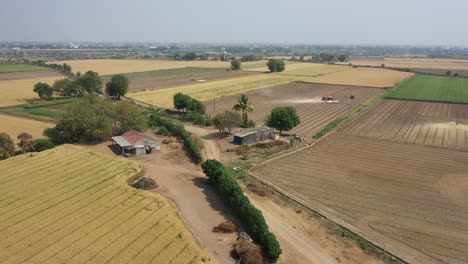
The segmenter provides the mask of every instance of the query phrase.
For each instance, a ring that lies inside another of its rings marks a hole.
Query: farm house
[[[246,129],[240,132],[233,135],[233,143],[241,145],[246,144],[250,144],[267,139],[275,139],[277,138],[277,134],[274,129],[266,126],[262,126],[264,127],[258,127]]]
[[[118,147],[119,153],[122,153],[122,155],[133,155],[137,156],[145,154],[148,154],[160,149],[160,143],[153,140],[143,134],[133,130],[131,130],[120,136],[112,137],[112,141],[114,146]]]

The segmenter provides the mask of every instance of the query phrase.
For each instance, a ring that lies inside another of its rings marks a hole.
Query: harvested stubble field
[[[16,72],[0,73],[0,81],[12,80],[31,79],[38,78],[53,77],[60,76],[62,75],[57,72],[52,70],[43,70],[39,71],[26,71]]]
[[[378,88],[392,87],[396,84],[408,78],[413,75],[413,73],[403,72],[384,69],[370,68],[352,68],[352,69],[324,75],[318,77],[310,78],[306,78],[302,80],[304,81],[316,83],[323,83],[343,85],[363,86],[370,87],[380,87]]]
[[[172,69],[125,74],[129,79],[129,92],[152,91],[177,86],[191,84],[203,83],[220,80],[236,78],[246,76],[250,76],[258,74],[258,73],[246,71],[227,71],[223,68],[180,68],[176,69]],[[103,84],[110,80],[111,76],[103,76]]]
[[[408,100],[414,100],[438,102],[459,103],[468,103],[468,78],[447,77],[424,75],[416,75],[398,85],[386,98]]]
[[[468,60],[444,59],[405,58],[387,58],[381,59],[369,60],[365,59],[351,59],[350,62],[346,62],[346,64],[351,63],[354,65],[372,66],[376,66],[380,67],[383,63],[387,67],[418,69],[434,69],[457,70],[468,70]]]
[[[466,202],[466,194],[468,190],[468,152],[385,140],[337,134],[330,136],[311,147],[284,157],[267,162],[255,168],[253,174],[285,191],[334,221],[349,228],[410,263],[468,263],[468,206]]]
[[[342,71],[352,70],[352,67],[339,65],[334,65],[320,64],[312,63],[286,62],[285,70],[283,72],[275,73],[281,75],[290,75],[298,77],[313,77],[327,74]],[[269,70],[266,65],[260,68],[251,68],[245,70],[252,71],[262,71],[264,72]]]
[[[54,61],[53,63],[61,64],[65,63],[71,65],[73,72],[79,72],[83,73],[89,70],[97,71],[101,75],[108,75],[122,73],[142,72],[169,69],[190,67],[213,68],[230,68],[230,62],[214,61],[186,61],[164,60],[142,60],[120,59],[95,59],[93,60],[82,60],[60,61]]]
[[[46,70],[49,68],[37,66],[25,64],[0,64],[0,73],[9,73],[16,72],[35,71],[39,71]]]
[[[263,124],[266,117],[275,106],[292,106],[296,108],[297,112],[301,119],[301,123],[296,128],[286,133],[295,133],[302,136],[310,137],[327,125],[330,122],[337,118],[346,116],[349,110],[378,96],[382,91],[379,89],[348,86],[301,83],[296,82],[260,89],[246,93],[251,103],[255,108],[253,112],[249,113],[249,118],[253,120],[258,125]],[[237,102],[239,95],[234,95],[216,98],[216,113],[222,113],[227,110],[232,110],[232,108]],[[213,99],[204,102],[207,107],[207,113],[214,116],[214,104]],[[332,96],[337,102],[332,103],[322,102],[322,96]],[[349,98],[351,94],[356,97],[349,106]]]
[[[149,91],[127,94],[127,97],[149,104],[159,107],[168,108],[173,108],[173,95],[179,92],[188,94],[194,98],[202,101],[211,99],[217,96],[222,96],[248,92],[248,91],[270,86],[286,83],[294,80],[294,77],[274,74],[262,74],[252,76],[236,78],[225,80],[203,83],[187,85],[153,91]]]
[[[406,101],[394,100],[383,100],[371,109],[363,114],[348,126],[342,128],[343,132],[350,135],[364,136],[368,137],[394,140],[399,141],[444,147],[468,150],[468,105],[425,102]]]
[[[12,80],[6,80],[0,81],[0,91],[2,95],[0,98],[0,106],[8,106],[12,105],[25,104],[29,99],[38,98],[37,94],[33,92],[34,85],[38,82],[44,82],[52,85],[54,81],[65,77],[61,76],[57,76],[55,77],[48,77],[28,79]]]
[[[19,156],[0,162],[1,177],[0,220],[0,263],[7,263],[153,263],[196,263],[209,262],[209,257],[198,244],[180,218],[173,204],[158,194],[133,189],[126,184],[127,179],[141,172],[142,166],[131,161],[95,153],[77,146],[65,145],[60,147],[37,154],[28,154]]]
[[[42,137],[43,130],[47,128],[53,127],[53,123],[47,123],[29,119],[13,117],[8,115],[0,114],[0,133],[5,132],[14,140],[16,140],[16,137],[23,132],[27,132],[33,136],[33,138],[38,138]]]

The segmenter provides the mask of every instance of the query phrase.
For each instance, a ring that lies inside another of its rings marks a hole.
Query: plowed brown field
[[[383,100],[371,110],[365,113],[348,126],[342,128],[343,132],[347,134],[377,138],[387,139],[429,145],[468,150],[468,105],[440,103],[407,101],[395,100]]]
[[[466,200],[468,189],[468,152],[393,141],[338,134],[330,136],[314,146],[281,158],[272,160],[257,167],[252,171],[256,176],[278,187],[336,222],[346,226],[394,254],[411,263],[468,263],[468,207]]]
[[[347,86],[320,84],[294,83],[290,83],[256,90],[246,93],[255,109],[249,114],[249,118],[255,121],[257,125],[263,124],[266,117],[275,106],[292,106],[296,108],[301,120],[301,124],[288,133],[295,133],[302,136],[312,136],[330,122],[337,118],[345,116],[350,108],[352,108],[373,98],[381,93],[380,89]],[[207,107],[207,114],[221,113],[227,110],[231,110],[240,95],[232,95],[218,98],[204,102]],[[338,102],[328,103],[321,101],[322,96],[331,96]],[[354,100],[349,106],[349,99],[350,95],[356,95]]]

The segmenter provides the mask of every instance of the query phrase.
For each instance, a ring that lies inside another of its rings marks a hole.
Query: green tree
[[[74,82],[71,83],[71,84],[65,87],[61,94],[61,95],[68,96],[74,96],[72,97],[83,96],[84,94],[86,89],[82,86]]]
[[[274,128],[280,131],[280,135],[282,131],[289,131],[300,123],[300,119],[296,112],[295,108],[288,106],[283,107],[275,107],[267,117],[266,121],[266,125]]]
[[[235,60],[235,59],[231,61],[231,70],[240,70],[241,68],[241,62],[239,60]]]
[[[147,130],[148,120],[147,116],[142,114],[142,112],[138,105],[129,101],[122,101],[115,105],[116,109],[116,115],[115,119],[117,123],[116,129],[118,134],[121,134],[133,129],[138,131],[143,132]]]
[[[129,85],[129,81],[127,77],[127,76],[121,74],[117,74],[113,76],[112,76],[111,80],[106,84],[106,88],[105,92],[110,96],[115,98],[116,96],[119,101],[122,95],[123,97],[127,92]]]
[[[346,54],[342,54],[337,56],[338,61],[343,62],[345,62],[349,60],[349,56]]]
[[[0,160],[6,159],[10,157],[14,154],[15,148],[14,142],[13,141],[8,134],[4,133],[0,133]]]
[[[248,113],[253,111],[254,109],[253,105],[249,102],[249,98],[244,94],[242,94],[241,97],[238,98],[238,103],[233,106],[233,110],[242,112],[241,113],[241,115],[243,123],[242,125],[246,127],[248,126]]]
[[[450,76],[452,72],[449,70],[446,72],[447,77],[448,76]]]
[[[204,115],[206,111],[206,107],[201,101],[191,98],[188,106],[187,109],[188,114],[190,119],[195,120],[199,119],[202,115]]]
[[[17,144],[18,146],[23,152],[24,153],[30,152],[33,148],[32,139],[32,135],[28,134],[30,133],[23,132],[17,136],[17,138],[19,141]]]
[[[102,82],[97,72],[89,71],[85,72],[87,73],[81,75],[75,80],[75,84],[77,84],[83,87],[88,94],[99,93],[101,93],[102,86]]]
[[[189,52],[185,54],[184,55],[182,58],[184,60],[188,61],[192,61],[196,59],[197,58],[197,54],[193,52]]]
[[[42,138],[38,138],[40,139],[35,139],[33,142],[33,148],[35,151],[40,152],[45,150],[54,148],[55,146],[50,140]]]
[[[67,87],[71,85],[74,82],[68,78],[62,78],[64,79],[56,80],[54,83],[52,87],[53,87],[54,91],[55,92],[59,94],[63,94]]]
[[[186,110],[190,103],[191,99],[192,98],[188,95],[179,92],[175,94],[174,93],[173,99],[174,107],[178,110]]]
[[[269,59],[266,65],[267,65],[271,73],[272,72],[281,72],[285,70],[285,62],[281,59]]]
[[[241,118],[241,117],[238,113],[234,112],[226,111],[225,112],[221,114],[217,114],[213,119],[213,125],[218,129],[220,133],[227,133],[231,134],[232,128],[238,126],[242,123]]]
[[[47,99],[51,98],[54,92],[54,90],[50,85],[46,83],[39,82],[35,84],[34,87],[33,91],[38,94],[41,99]]]

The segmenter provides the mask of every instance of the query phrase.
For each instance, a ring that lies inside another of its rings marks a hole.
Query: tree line
[[[0,133],[0,160],[6,159],[11,157],[16,154],[21,154],[35,151],[39,152],[56,147],[53,143],[47,139],[43,138],[33,139],[32,135],[28,133],[24,132],[18,135],[17,138],[18,142],[15,147],[15,144],[13,140],[7,133],[3,132],[4,133]],[[17,153],[16,146],[19,148],[20,152]]]

